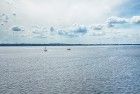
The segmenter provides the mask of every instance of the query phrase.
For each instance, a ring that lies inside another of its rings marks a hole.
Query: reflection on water
[[[0,94],[139,94],[140,90],[140,46],[104,46],[94,47],[47,47],[47,52],[43,52],[43,47],[0,47]],[[71,48],[71,51],[68,51],[67,48]]]

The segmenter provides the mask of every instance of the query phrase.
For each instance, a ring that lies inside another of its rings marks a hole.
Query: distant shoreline
[[[113,46],[126,45],[140,45],[140,44],[0,44],[0,46],[112,46],[115,45]]]

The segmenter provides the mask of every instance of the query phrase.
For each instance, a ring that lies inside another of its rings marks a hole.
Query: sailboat
[[[45,52],[47,52],[47,48],[45,46],[44,51]]]

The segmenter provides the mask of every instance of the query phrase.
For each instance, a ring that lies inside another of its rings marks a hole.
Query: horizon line
[[[32,43],[19,43],[21,44],[13,43],[4,43],[0,44],[0,46],[102,46],[113,45],[117,45],[115,46],[120,45],[140,45],[140,44],[73,44],[59,43],[50,43],[46,44]]]

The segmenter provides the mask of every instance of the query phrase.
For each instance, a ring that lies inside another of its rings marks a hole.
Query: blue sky
[[[140,44],[140,1],[138,0],[101,0],[103,1],[97,0],[0,0],[0,43],[81,43],[85,44],[102,43],[132,43],[136,43]]]
[[[126,0],[128,1],[123,4],[119,6],[121,7],[117,8],[117,10],[120,9],[120,16],[124,16],[129,17],[136,15],[140,15],[140,10],[139,12],[140,8],[140,1],[138,0]]]

